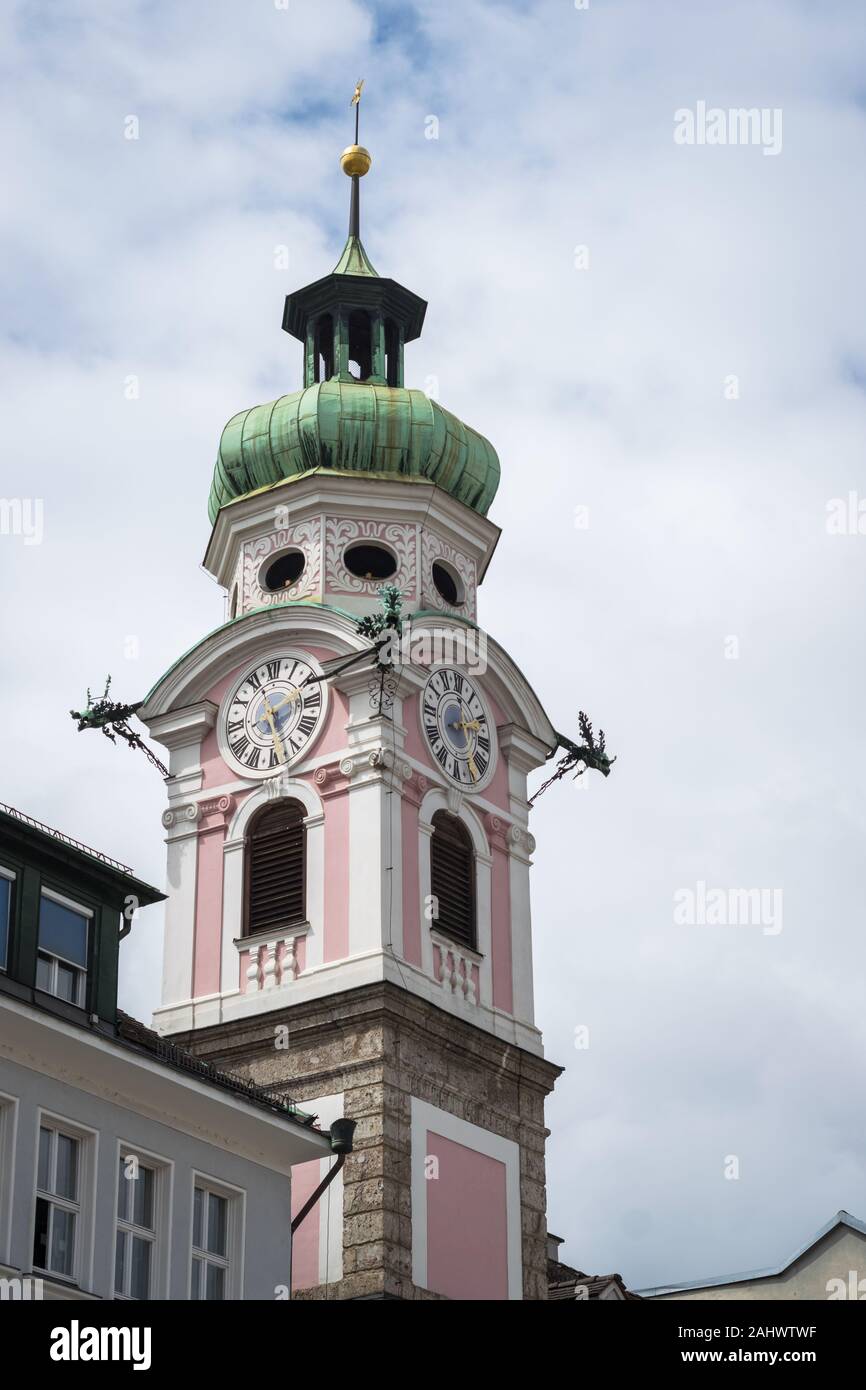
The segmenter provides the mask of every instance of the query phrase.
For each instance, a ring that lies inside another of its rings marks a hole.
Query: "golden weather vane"
[[[350,105],[355,107],[355,144],[357,145],[359,141],[359,111],[362,92],[364,85],[364,78],[357,81]]]
[[[352,179],[352,189],[350,207],[350,236],[360,237],[359,181],[369,170],[372,161],[369,151],[359,145],[359,113],[364,79],[358,79],[350,103],[355,109],[355,136],[354,143],[345,149],[339,159],[344,173]]]

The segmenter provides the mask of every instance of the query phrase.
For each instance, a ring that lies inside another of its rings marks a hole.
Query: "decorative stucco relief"
[[[326,544],[325,549],[326,589],[333,593],[360,594],[375,594],[381,581],[363,579],[351,574],[343,562],[343,556],[348,546],[361,542],[378,543],[392,551],[397,561],[397,571],[388,581],[413,598],[416,591],[416,527],[412,524],[406,524],[356,520],[329,516],[326,520]]]
[[[422,607],[447,612],[456,612],[474,619],[476,607],[476,571],[475,562],[439,536],[425,530],[423,534],[422,583]],[[439,593],[433,581],[432,568],[435,561],[443,561],[455,570],[462,584],[464,601],[461,605],[449,605]]]
[[[316,595],[320,590],[322,562],[321,555],[321,528],[318,518],[311,518],[291,526],[278,528],[243,545],[242,612],[258,607],[274,605]],[[263,590],[259,581],[262,570],[269,558],[289,549],[301,550],[305,559],[304,569],[295,583],[288,587],[277,591]]]

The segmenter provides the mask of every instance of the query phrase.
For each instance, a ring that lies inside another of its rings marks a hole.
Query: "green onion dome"
[[[208,505],[212,524],[223,505],[257,490],[317,468],[427,479],[484,516],[496,493],[500,476],[499,459],[491,443],[418,389],[346,381],[335,377],[236,414],[223,429]]]

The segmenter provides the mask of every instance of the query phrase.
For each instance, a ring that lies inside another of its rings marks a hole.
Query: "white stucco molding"
[[[456,812],[452,810],[447,790],[433,786],[426,792],[419,806],[417,848],[419,859],[419,873],[421,928],[422,970],[427,977],[437,980],[433,955],[435,923],[428,923],[423,914],[423,905],[432,893],[431,844],[433,829],[433,817],[439,809],[456,816],[465,826],[472,840],[476,864],[476,951],[479,958],[479,1000],[489,1006],[492,1000],[492,886],[491,882],[492,854],[484,826],[479,816],[468,802],[463,801]],[[442,946],[438,936],[435,944]],[[407,845],[406,852],[412,852]]]
[[[239,949],[235,942],[240,935],[243,918],[244,868],[244,847],[250,822],[261,809],[279,799],[294,799],[304,807],[306,836],[306,912],[309,928],[306,934],[307,966],[320,965],[323,955],[324,909],[324,850],[325,816],[323,803],[311,782],[284,772],[260,785],[245,798],[229,821],[223,849],[223,884],[220,983],[221,994],[233,994],[239,990]]]
[[[403,475],[396,479],[332,469],[315,469],[260,489],[221,508],[216,520],[204,559],[204,566],[225,589],[231,582],[238,552],[244,542],[274,528],[277,509],[291,508],[292,525],[321,514],[366,521],[374,515],[383,522],[403,522],[432,527],[444,539],[471,555],[478,567],[479,583],[498,542],[500,530],[492,521],[472,510],[426,479]]]
[[[229,622],[208,634],[167,671],[148,694],[138,716],[151,730],[163,715],[208,702],[204,698],[216,683],[245,664],[252,665],[284,639],[302,648],[307,644],[327,647],[335,656],[350,655],[369,644],[358,633],[352,618],[334,609],[315,604],[297,604],[264,609],[247,614],[242,621]]]
[[[208,700],[201,700],[181,708],[177,708],[166,714],[146,721],[151,737],[170,750],[199,743],[213,726],[217,715],[217,706]]]
[[[500,746],[510,763],[525,774],[543,765],[550,757],[550,746],[518,724],[510,723],[500,726],[497,730]]]
[[[444,789],[434,785],[425,794],[418,809],[419,827],[425,829],[428,835],[432,833],[432,825],[433,817],[437,811],[443,810],[461,820],[465,825],[472,839],[476,855],[484,862],[488,863],[492,862],[489,841],[480,817],[469,802],[463,797],[457,788]]]

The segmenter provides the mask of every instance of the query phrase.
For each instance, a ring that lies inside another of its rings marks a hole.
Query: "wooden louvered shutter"
[[[473,950],[476,944],[476,899],[474,850],[471,838],[464,825],[456,818],[440,810],[433,817],[433,834],[431,840],[431,892],[438,904],[438,915],[434,923],[437,930]]]
[[[250,827],[246,844],[245,912],[244,933],[248,935],[281,929],[285,926],[305,920],[305,847],[304,808],[296,801],[282,800],[259,813]]]

